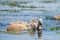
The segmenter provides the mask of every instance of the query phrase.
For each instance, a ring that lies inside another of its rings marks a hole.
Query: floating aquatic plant
[[[51,17],[47,16],[46,16],[47,19]]]
[[[55,27],[50,28],[50,30],[60,30],[60,27],[55,26]]]
[[[31,6],[31,8],[38,8],[35,6]]]
[[[0,30],[0,33],[5,33],[5,31]]]
[[[2,32],[1,29],[0,32]]]
[[[54,18],[50,16],[46,16],[46,19],[53,20],[54,20]]]
[[[8,5],[13,6],[17,6],[17,4],[11,3]]]
[[[22,8],[28,8],[28,6],[19,6]]]
[[[13,12],[20,12],[20,10],[0,10],[0,11],[4,11]],[[3,13],[3,15],[4,15],[4,14]]]
[[[47,10],[39,10],[42,11],[47,12]]]
[[[58,34],[60,34],[60,32],[55,32]]]
[[[27,2],[20,2],[20,4],[27,4]]]

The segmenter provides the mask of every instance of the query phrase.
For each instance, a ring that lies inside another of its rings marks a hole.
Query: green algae
[[[60,27],[55,26],[55,27],[50,28],[50,30],[60,30]]]

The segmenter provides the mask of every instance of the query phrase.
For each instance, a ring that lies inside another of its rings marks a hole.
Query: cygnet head
[[[40,18],[39,20],[42,24],[43,23],[43,19]]]

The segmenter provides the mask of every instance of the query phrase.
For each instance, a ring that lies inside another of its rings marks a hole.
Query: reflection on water
[[[30,35],[34,37],[36,35],[36,31],[38,35],[37,34],[38,39],[41,39],[42,37],[42,31],[41,30],[39,31],[34,30],[30,30],[28,31]]]
[[[41,37],[42,39],[42,30],[38,31],[37,32],[39,40]]]

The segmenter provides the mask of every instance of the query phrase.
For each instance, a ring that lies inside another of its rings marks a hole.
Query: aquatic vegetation
[[[35,6],[31,6],[31,8],[38,8]]]
[[[2,32],[1,29],[0,32]]]
[[[25,5],[21,6],[20,4],[27,4],[27,2],[12,2],[6,1],[8,2],[1,2],[0,4],[12,6],[14,6],[22,8],[39,8],[35,6],[23,6]],[[8,11],[7,9],[6,11]],[[19,4],[19,5],[18,6],[18,4]]]
[[[0,33],[5,33],[5,31],[0,30]]]
[[[60,30],[60,27],[55,26],[55,27],[50,28],[50,30]]]
[[[20,6],[20,8],[28,8],[28,6]]]
[[[20,4],[27,4],[27,2],[20,2]]]
[[[47,10],[39,10],[42,11],[47,12]]]
[[[11,3],[8,5],[13,6],[17,6],[17,4],[13,4]]]
[[[37,8],[39,7],[33,6],[20,6],[20,8]]]
[[[0,10],[1,11],[10,11],[8,10]]]
[[[47,19],[51,17],[47,16],[46,16]]]
[[[20,10],[0,10],[0,11],[4,11],[13,12],[20,12]]]
[[[50,16],[46,16],[46,19],[53,20],[54,20],[54,18]]]
[[[53,17],[51,16],[46,16],[46,19],[55,20],[60,20],[60,15],[58,15]]]
[[[60,34],[60,32],[55,32],[58,34]]]

